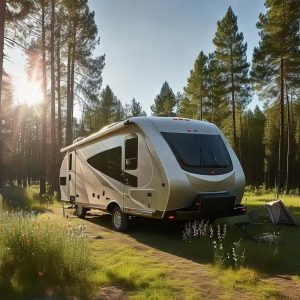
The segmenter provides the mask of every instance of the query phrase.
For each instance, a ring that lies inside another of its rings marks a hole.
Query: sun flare
[[[21,76],[16,78],[15,79],[13,84],[14,86],[14,95],[15,101],[19,104],[25,104],[29,106],[32,106],[41,103],[43,98],[40,81],[38,81],[34,75],[32,79],[28,79],[28,76],[25,74]]]

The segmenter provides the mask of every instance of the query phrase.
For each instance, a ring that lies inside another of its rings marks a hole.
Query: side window
[[[72,168],[72,153],[70,153],[69,156],[69,169],[71,172]]]
[[[93,167],[99,171],[114,179],[119,181],[122,182],[122,173],[121,169],[122,153],[122,148],[120,147],[115,147],[117,148],[110,149],[97,154],[88,159],[87,162]]]
[[[128,170],[135,170],[137,169],[138,157],[138,137],[136,136],[131,138],[126,139],[125,144],[125,169]]]

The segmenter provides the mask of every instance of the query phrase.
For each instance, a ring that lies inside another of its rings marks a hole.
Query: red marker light
[[[175,218],[175,216],[173,215],[171,215],[167,218],[170,220],[174,220]]]

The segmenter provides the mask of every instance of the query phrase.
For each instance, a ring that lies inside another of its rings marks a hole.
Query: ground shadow
[[[227,243],[231,245],[235,242],[241,239],[242,243],[246,250],[246,256],[245,265],[270,275],[292,275],[299,274],[300,266],[299,254],[300,252],[300,227],[295,227],[274,225],[269,223],[263,224],[255,224],[249,227],[249,234],[255,236],[265,232],[273,232],[280,228],[281,239],[278,247],[267,244],[261,244],[254,241],[236,226],[235,224],[242,221],[248,221],[247,216],[239,216],[241,217],[225,218],[215,222],[227,225],[228,235]],[[148,219],[134,218],[131,221],[130,231],[126,234],[143,244],[159,250],[168,253],[200,263],[213,263],[213,252],[203,245],[201,240],[195,240],[191,242],[187,242],[183,240],[183,232],[186,222],[167,221]],[[107,214],[94,214],[93,211],[87,216],[87,221],[111,229],[111,217]],[[297,218],[300,214],[300,208],[296,207],[292,207],[289,211]],[[249,206],[249,211],[262,207],[253,206]]]

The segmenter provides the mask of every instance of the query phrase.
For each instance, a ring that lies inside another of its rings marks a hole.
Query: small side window
[[[69,156],[69,169],[71,172],[72,168],[72,153],[70,153]]]
[[[136,170],[138,165],[138,137],[137,136],[130,138],[126,139],[125,144],[125,169],[128,170]]]
[[[66,186],[66,177],[60,177],[60,185],[62,186]]]

